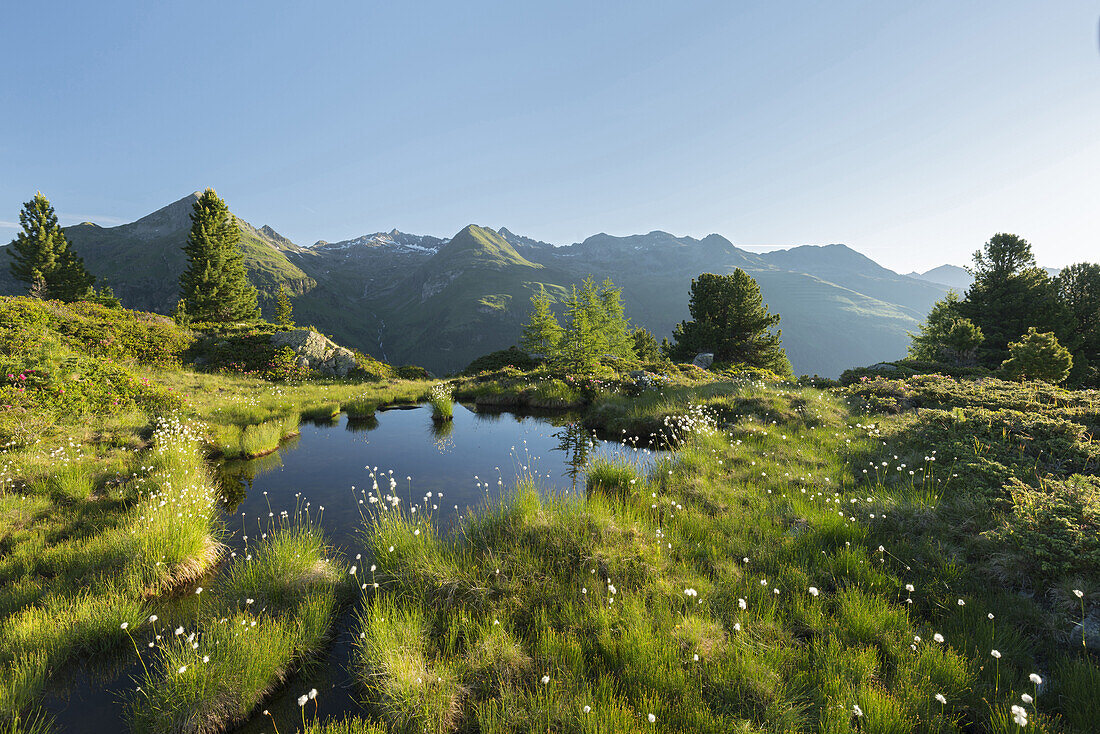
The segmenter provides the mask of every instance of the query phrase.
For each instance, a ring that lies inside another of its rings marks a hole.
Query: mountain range
[[[238,218],[245,264],[267,310],[281,284],[292,293],[296,323],[314,326],[342,342],[393,363],[417,363],[439,374],[459,370],[479,355],[517,343],[532,293],[543,287],[557,300],[589,274],[598,280],[609,277],[621,288],[628,317],[662,338],[686,317],[690,280],[703,272],[728,273],[740,267],[757,279],[769,309],[780,314],[783,344],[797,373],[835,376],[845,368],[904,356],[911,332],[948,288],[965,289],[957,268],[945,266],[924,274],[899,275],[844,245],[809,245],[763,253],[748,253],[716,233],[700,239],[659,231],[622,237],[601,233],[569,246],[556,246],[513,233],[471,224],[448,239],[393,231],[300,247],[267,225],[257,228]],[[127,307],[170,314],[177,301],[178,279],[186,264],[183,249],[197,192],[131,223],[107,228],[88,222],[64,228],[69,241],[101,284],[109,284]],[[22,293],[24,289],[3,266],[0,270],[0,294]]]

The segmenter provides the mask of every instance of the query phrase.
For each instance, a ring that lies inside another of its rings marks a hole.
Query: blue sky
[[[125,3],[9,3],[0,32],[0,240],[11,237],[21,203],[40,189],[51,198],[65,223],[88,220],[108,225],[132,220],[195,190],[213,185],[237,214],[258,226],[265,223],[303,244],[392,229],[446,236],[473,221],[564,245],[600,231],[621,235],[658,229],[698,236],[717,231],[743,247],[843,242],[900,271],[967,259],[995,231],[1014,231],[1030,240],[1044,265],[1100,258],[1100,59],[1095,2],[639,2],[535,2]]]

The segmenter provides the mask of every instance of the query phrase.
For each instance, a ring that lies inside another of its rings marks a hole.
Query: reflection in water
[[[434,420],[429,423],[429,431],[437,449],[441,454],[446,453],[454,448],[454,442],[451,437],[454,431],[454,421],[436,421]]]
[[[571,491],[576,492],[578,477],[584,473],[590,451],[596,444],[596,439],[583,425],[581,421],[577,420],[563,426],[551,434],[558,440],[558,445],[551,450],[563,452],[565,456],[565,474],[571,482]]]
[[[225,512],[234,512],[252,491],[256,478],[266,473],[280,469],[283,465],[283,453],[298,446],[299,438],[295,437],[285,442],[280,450],[265,456],[249,460],[232,460],[220,462],[215,466],[218,485]]]
[[[374,415],[359,417],[352,419],[348,419],[345,426],[347,431],[356,432],[365,432],[374,430],[378,428],[379,424],[378,418]]]

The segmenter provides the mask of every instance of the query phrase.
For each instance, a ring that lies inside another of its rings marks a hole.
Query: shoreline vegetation
[[[380,362],[349,380],[263,377],[263,329],[237,327],[214,335],[151,315],[91,304],[0,298],[0,467],[0,732],[50,732],[40,697],[72,670],[109,654],[131,656],[142,670],[125,705],[133,732],[217,732],[262,712],[265,701],[326,646],[340,610],[354,610],[359,643],[353,665],[364,710],[344,720],[319,719],[323,707],[305,685],[299,730],[314,732],[838,732],[1015,732],[1084,733],[1100,722],[1100,479],[1100,393],[982,377],[860,375],[847,382],[795,381],[754,369],[705,369],[662,361],[603,360],[588,374],[504,360],[450,380],[406,379]],[[362,558],[340,560],[308,516],[274,517],[265,536],[234,552],[225,548],[214,459],[263,456],[299,430],[300,421],[369,420],[385,406],[430,403],[437,422],[453,416],[454,400],[483,407],[578,409],[586,427],[630,446],[658,442],[675,450],[646,468],[606,459],[589,466],[583,497],[547,496],[531,477],[518,477],[515,490],[443,534],[433,526],[430,505],[393,509],[382,495],[364,521]]]

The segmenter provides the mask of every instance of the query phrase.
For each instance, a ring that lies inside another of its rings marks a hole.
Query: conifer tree
[[[239,245],[240,233],[235,219],[224,202],[213,189],[206,189],[196,202],[191,216],[192,226],[184,251],[189,259],[188,268],[181,277],[180,297],[186,304],[187,312],[191,319],[198,322],[219,321],[246,321],[258,319],[257,292],[248,279]]]
[[[1055,279],[1059,299],[1071,316],[1071,327],[1065,343],[1073,352],[1073,371],[1069,379],[1071,385],[1100,386],[1100,286],[1100,265],[1083,261],[1063,268]]]
[[[1070,351],[1060,344],[1055,335],[1049,332],[1041,333],[1031,326],[1019,341],[1008,344],[1010,356],[1001,366],[1008,379],[1027,379],[1040,380],[1056,384],[1065,380],[1071,371],[1073,360]]]
[[[16,278],[28,284],[28,290],[32,295],[70,301],[88,297],[91,293],[95,280],[85,269],[82,260],[71,248],[58,221],[51,202],[38,191],[33,199],[25,203],[20,215],[20,223],[23,229],[11,243],[9,249],[11,274]]]
[[[628,359],[635,358],[634,342],[630,330],[629,319],[625,317],[625,311],[621,298],[621,289],[614,286],[611,280],[607,277],[599,288],[598,296],[600,306],[601,322],[599,326],[602,339],[604,353]]]
[[[276,297],[275,310],[275,323],[282,326],[294,326],[293,309],[289,294],[284,284],[280,284]]]
[[[957,294],[952,290],[942,299],[935,303],[925,321],[921,323],[919,332],[909,334],[911,341],[909,356],[914,359],[932,361],[947,361],[959,364],[973,363],[978,348],[985,339],[981,329],[960,314],[960,301]]]
[[[567,323],[562,341],[561,360],[566,366],[578,373],[591,373],[598,364],[601,344],[593,323],[593,315],[591,294],[579,293],[575,285],[565,302]]]
[[[657,341],[655,336],[647,329],[643,327],[638,327],[631,332],[631,336],[634,352],[637,358],[643,361],[652,362],[659,361],[663,356],[661,346]],[[665,342],[667,345],[667,338]]]
[[[563,331],[556,318],[550,308],[550,299],[545,289],[541,287],[531,298],[533,312],[523,328],[523,332],[520,342],[521,347],[530,354],[545,357],[553,361],[559,358]]]
[[[674,331],[671,358],[686,361],[703,351],[713,352],[715,361],[721,363],[731,363],[770,370],[778,374],[790,375],[791,366],[781,346],[781,332],[771,330],[780,320],[779,314],[770,314],[754,279],[740,268],[731,275],[702,274],[692,281],[689,310],[693,320],[681,322]]]
[[[191,321],[187,309],[186,301],[183,299],[179,299],[173,314],[172,317],[176,324],[183,327],[188,327]]]
[[[982,364],[994,368],[1009,356],[1008,347],[1010,342],[1019,338],[1032,326],[1044,332],[1052,332],[1064,338],[1069,335],[1070,317],[1065,307],[1059,302],[1055,285],[1045,270],[1036,266],[1031,246],[1027,241],[1013,234],[997,233],[974,256],[974,265],[970,270],[974,278],[964,300],[959,302],[959,314],[974,323],[985,336],[979,354]]]
[[[83,261],[72,249],[66,241],[64,248],[58,257],[56,265],[51,275],[47,279],[47,286],[51,297],[68,302],[88,299],[95,296],[94,289],[95,278],[85,269]]]

